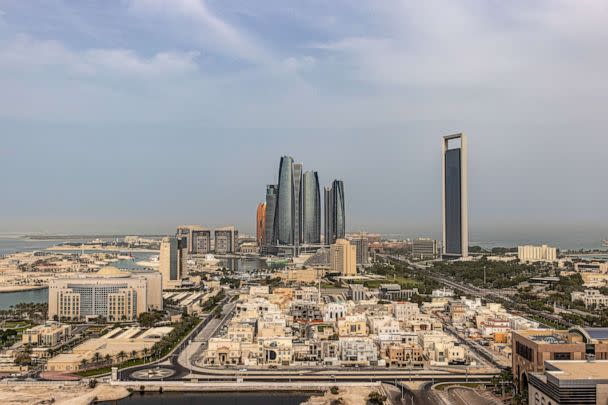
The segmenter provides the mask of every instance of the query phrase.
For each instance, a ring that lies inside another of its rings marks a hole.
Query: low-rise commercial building
[[[529,372],[543,372],[545,362],[551,360],[584,360],[588,358],[594,358],[600,360],[608,360],[608,328],[585,328],[578,327],[568,330],[538,329],[512,331],[512,368],[515,381],[519,388],[527,386]]]
[[[46,323],[27,329],[22,332],[22,343],[36,346],[53,347],[68,340],[71,337],[72,331],[71,325],[61,323],[52,321],[47,321]]]
[[[545,361],[544,372],[529,373],[528,390],[528,405],[577,405],[608,404],[608,361],[594,361],[576,360],[574,361]]]

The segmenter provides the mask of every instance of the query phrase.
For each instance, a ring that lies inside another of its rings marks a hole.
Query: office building
[[[537,329],[512,331],[512,366],[513,374],[517,387],[521,389],[527,386],[530,373],[544,371],[545,362],[549,360],[584,360],[590,358],[601,360],[608,360],[608,328],[590,328],[576,327],[569,330]]]
[[[321,244],[321,205],[319,185],[318,174],[316,171],[307,171],[303,174],[302,191],[302,244]]]
[[[259,248],[265,245],[266,219],[266,204],[267,203],[263,202],[258,204],[257,208],[256,217],[256,241]]]
[[[164,289],[177,287],[181,282],[183,270],[183,249],[179,249],[179,239],[176,237],[166,237],[161,240],[159,259],[159,271],[162,275],[162,288]]]
[[[528,404],[533,405],[583,405],[608,404],[608,361],[593,361],[579,360],[577,361],[546,361],[544,373],[530,373],[528,387]]]
[[[343,181],[339,180],[334,180],[331,187],[326,187],[324,191],[325,205],[325,245],[331,245],[338,239],[343,239],[345,236],[345,209],[344,186]]]
[[[518,246],[518,259],[522,262],[553,262],[557,260],[557,249],[554,247],[550,247],[546,245],[537,246],[529,245],[522,246]]]
[[[265,224],[265,236],[264,238],[266,245],[276,245],[276,239],[274,236],[274,224],[276,207],[278,195],[278,185],[267,185],[266,192],[266,201]]]
[[[302,163],[293,163],[293,183],[294,205],[293,225],[294,245],[296,246],[300,245],[302,238],[302,167]]]
[[[226,254],[233,253],[237,252],[238,248],[238,230],[233,226],[229,226],[227,227],[219,228],[215,230],[215,253],[220,254]]]
[[[330,245],[330,268],[332,272],[336,272],[341,274],[344,276],[351,276],[356,275],[356,247],[350,244],[348,240],[344,239],[338,239],[334,244]]]
[[[294,237],[295,203],[294,188],[293,163],[293,158],[286,156],[282,156],[280,163],[277,202],[275,211],[274,230],[274,237],[278,245],[294,245],[295,242]]]
[[[468,257],[468,203],[467,160],[467,138],[463,133],[443,137],[442,148],[442,243],[442,255],[447,258]]]
[[[438,257],[438,244],[436,240],[428,238],[416,238],[412,243],[412,254],[413,258],[420,259],[432,259]]]
[[[134,321],[140,313],[152,310],[162,310],[162,275],[157,272],[128,272],[112,267],[104,267],[93,275],[51,279],[49,283],[49,292],[48,315],[50,319],[57,320],[80,321],[92,317],[102,316],[111,322]]]
[[[199,225],[182,225],[177,228],[176,237],[181,241],[182,245],[186,250],[188,254],[206,254],[211,252],[211,230],[210,230]]]
[[[369,242],[367,238],[359,237],[361,238],[353,238],[349,240],[351,244],[355,246],[356,250],[356,261],[357,265],[365,265],[369,264]]]

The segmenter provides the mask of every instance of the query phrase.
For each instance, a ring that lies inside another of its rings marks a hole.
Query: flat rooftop
[[[551,375],[559,380],[608,380],[608,360],[597,360],[593,361],[579,360],[566,360],[562,361],[547,361],[546,373]]]

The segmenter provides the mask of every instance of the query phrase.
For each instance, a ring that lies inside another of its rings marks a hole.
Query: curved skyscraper
[[[334,239],[341,239],[345,238],[345,206],[344,189],[344,185],[342,180],[334,180],[332,186],[333,197],[334,213]]]
[[[325,217],[325,239],[324,243],[327,245],[333,244],[337,239],[341,239],[345,237],[345,208],[344,185],[342,180],[334,180],[331,187],[332,188],[326,187],[324,191]]]
[[[294,163],[293,166],[293,182],[294,204],[294,219],[293,223],[294,233],[294,245],[299,245],[302,240],[302,175],[303,167],[301,163]]]
[[[321,205],[319,185],[318,174],[316,171],[307,171],[303,174],[302,189],[302,240],[304,244],[319,244],[321,231]]]
[[[281,245],[294,245],[294,239],[295,202],[294,187],[293,164],[293,158],[284,155],[280,160],[277,204],[275,213],[274,228],[274,240]]]
[[[265,212],[264,237],[264,245],[275,245],[274,228],[274,221],[276,208],[277,196],[277,185],[267,185],[266,196]]]

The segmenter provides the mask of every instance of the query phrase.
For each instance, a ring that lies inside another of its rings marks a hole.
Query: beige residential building
[[[537,246],[529,245],[522,246],[518,246],[518,259],[522,262],[553,262],[557,260],[557,249],[554,247],[550,247],[546,245]]]
[[[186,249],[180,249],[178,237],[166,237],[162,239],[160,246],[159,263],[159,271],[162,275],[162,289],[169,289],[179,287],[183,274],[183,265],[184,259],[182,256],[185,250]]]
[[[162,309],[161,275],[157,272],[131,272],[120,270],[114,267],[104,267],[92,276],[85,276],[51,279],[49,283],[48,319],[78,321],[92,317],[103,316],[110,322],[134,321],[140,313],[157,309]]]
[[[351,276],[356,275],[356,247],[350,244],[348,240],[344,239],[338,239],[335,244],[330,245],[330,267],[332,272],[338,272],[345,276]]]
[[[52,321],[47,321],[46,323],[26,330],[22,332],[22,343],[36,346],[53,347],[67,340],[71,335],[71,325],[61,323]]]
[[[362,315],[349,315],[344,318],[337,321],[338,328],[338,332],[340,337],[348,336],[363,337],[368,335],[368,331],[366,317]]]

